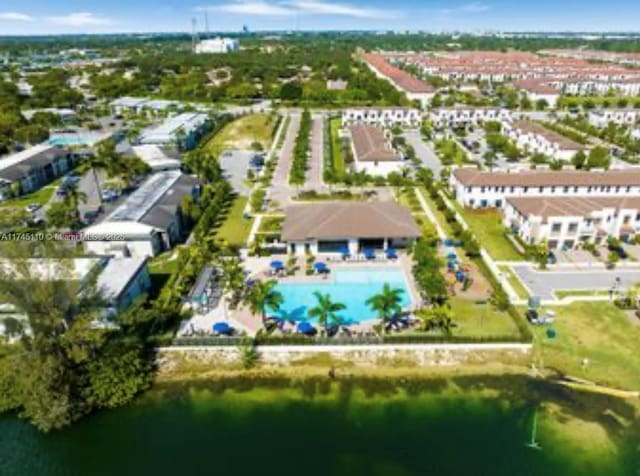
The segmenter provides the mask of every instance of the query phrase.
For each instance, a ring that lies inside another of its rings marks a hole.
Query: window
[[[577,232],[578,227],[578,223],[570,223],[568,227],[568,231],[569,233],[573,233]]]
[[[563,193],[568,193],[569,191],[569,187],[565,186],[563,190],[565,192]]]
[[[523,189],[523,192],[526,193],[528,192],[528,188],[526,185]]]
[[[561,223],[553,223],[551,229],[552,232],[554,233],[558,233],[561,231],[562,225]]]
[[[539,192],[542,193],[544,192],[544,187],[539,187]]]
[[[554,186],[552,186],[551,189],[551,193],[555,193],[555,191],[556,187]]]
[[[481,193],[484,193],[485,191],[485,187],[481,187],[480,190]]]
[[[510,192],[513,193],[515,191],[515,187],[511,186],[510,188]]]
[[[495,207],[497,208],[501,208],[502,206],[502,200],[496,200],[495,203]]]

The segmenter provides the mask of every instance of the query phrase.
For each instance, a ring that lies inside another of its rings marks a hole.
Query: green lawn
[[[237,197],[234,201],[225,220],[216,233],[216,240],[225,240],[230,246],[241,246],[245,244],[251,229],[253,218],[249,219],[244,219],[243,214],[248,198],[246,197]]]
[[[341,140],[338,134],[341,124],[341,118],[338,117],[330,119],[331,148],[335,173],[340,176],[345,173],[345,162],[342,150],[342,145]]]
[[[46,186],[35,192],[18,197],[10,199],[0,204],[0,209],[5,208],[22,208],[28,205],[33,204],[45,205],[52,197],[60,181],[58,180]]]
[[[179,262],[177,258],[180,248],[178,247],[174,249],[163,253],[150,260],[148,265],[150,274],[167,274],[167,275],[175,273],[178,269],[177,267]]]
[[[609,290],[591,290],[577,289],[573,290],[567,289],[569,290],[558,290],[554,291],[555,296],[559,299],[566,297],[570,297],[599,296],[609,296]]]
[[[546,328],[535,328],[537,355],[541,355],[544,366],[554,368],[570,375],[629,390],[640,390],[640,354],[637,349],[640,338],[640,329],[637,317],[628,317],[624,312],[607,302],[589,302],[585,303],[575,303],[569,306],[555,307],[556,318],[553,326],[557,333],[555,339],[549,339],[546,335]],[[585,357],[588,361],[586,366],[581,365]]]
[[[416,196],[415,189],[412,187],[408,188],[400,188],[396,189],[396,193],[397,201],[402,205],[408,208],[413,212],[423,212],[422,206]]]
[[[491,304],[476,304],[475,300],[471,300],[461,297],[456,296],[450,298],[449,302],[453,311],[453,319],[458,326],[453,331],[454,335],[467,336],[512,336],[515,338],[520,338],[520,333],[511,316],[506,312],[497,311]]]
[[[282,226],[284,222],[284,216],[268,216],[262,218],[258,232],[263,233],[268,233],[279,234],[282,230]]]
[[[502,222],[502,217],[499,211],[493,209],[475,210],[468,209],[461,206],[456,202],[451,199],[451,202],[467,223],[483,247],[484,247],[494,260],[513,261],[522,260],[522,256],[517,251],[509,240],[505,237],[505,228]]]
[[[271,146],[273,131],[277,121],[266,114],[251,114],[240,118],[226,125],[214,138],[210,140],[206,146],[216,157],[225,150],[234,149],[240,149],[247,150],[251,149],[254,142],[259,142],[264,150],[268,150]]]

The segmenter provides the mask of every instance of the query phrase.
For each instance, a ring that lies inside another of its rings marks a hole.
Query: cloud
[[[280,4],[271,4],[261,0],[249,1],[238,0],[234,2],[210,7],[201,7],[197,10],[215,10],[234,14],[260,16],[287,16],[296,15],[295,11]]]
[[[54,16],[46,17],[45,20],[51,23],[58,25],[72,27],[99,26],[103,26],[112,24],[111,20],[105,17],[99,16],[89,12],[76,12],[61,16]]]
[[[442,14],[463,13],[480,13],[488,11],[491,7],[488,5],[476,2],[474,2],[451,8],[443,9],[439,10]]]
[[[322,0],[281,0],[274,2],[267,2],[263,0],[235,0],[231,2],[219,5],[198,7],[197,11],[209,10],[241,15],[268,16],[320,15],[341,16],[365,19],[396,18],[402,14],[395,11],[356,6],[351,4],[330,2]]]
[[[18,21],[29,22],[35,20],[30,15],[14,12],[0,12],[0,21]]]
[[[344,16],[358,18],[369,18],[374,19],[395,17],[399,16],[399,12],[374,8],[361,7],[348,4],[327,2],[318,0],[290,0],[286,4],[304,13],[326,15]]]

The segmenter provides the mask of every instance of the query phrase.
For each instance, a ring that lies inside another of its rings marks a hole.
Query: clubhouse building
[[[402,248],[410,245],[421,235],[420,230],[409,209],[392,202],[334,202],[291,206],[287,209],[283,226],[282,239],[286,244],[288,252],[298,255],[332,253],[348,253],[355,256],[365,249],[374,249],[385,250],[389,248]]]

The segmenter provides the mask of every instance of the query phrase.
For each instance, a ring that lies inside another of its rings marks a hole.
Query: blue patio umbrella
[[[308,322],[304,321],[298,324],[297,328],[298,332],[299,332],[306,335],[312,335],[316,333],[316,329]]]
[[[218,322],[214,324],[213,325],[213,331],[220,334],[228,334],[231,332],[231,328],[228,323],[224,322]]]
[[[450,260],[455,260],[457,259],[457,255],[456,254],[452,252],[452,253],[447,254],[447,259]]]
[[[280,270],[284,268],[284,265],[282,261],[278,260],[272,260],[269,266],[275,270]]]
[[[389,248],[386,250],[386,254],[388,258],[397,258],[397,252],[395,248]]]
[[[345,257],[350,255],[350,252],[348,246],[344,246],[340,248],[340,253]]]
[[[369,248],[365,248],[363,251],[364,255],[367,259],[371,259],[375,257],[375,252],[373,249]]]
[[[326,272],[327,271],[327,267],[326,263],[322,262],[315,262],[314,265],[313,264],[315,270],[320,273],[322,272]]]

